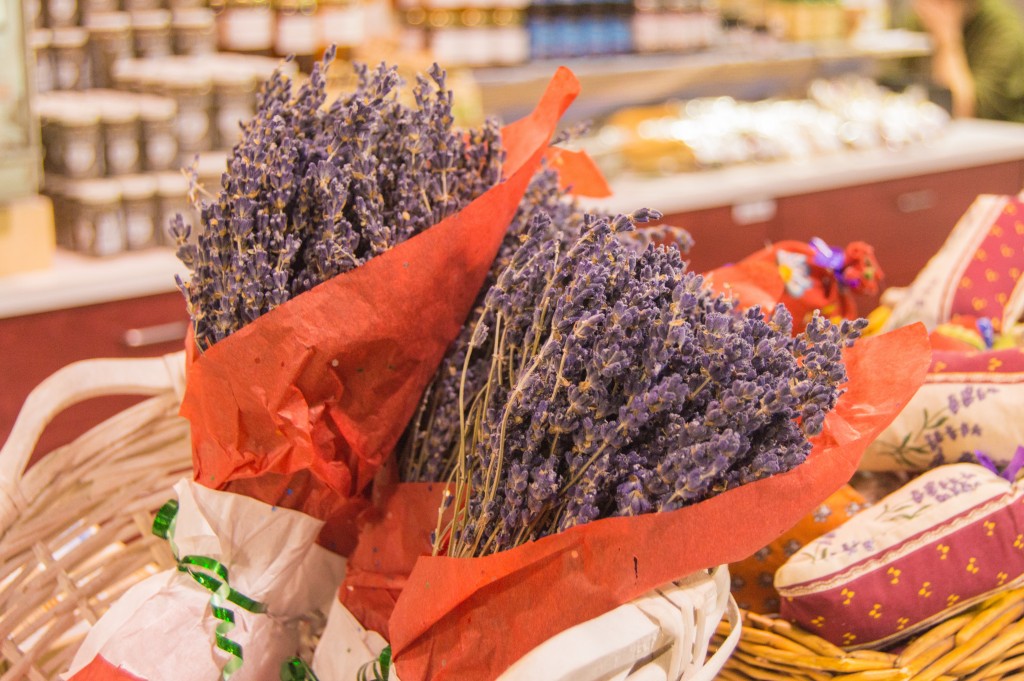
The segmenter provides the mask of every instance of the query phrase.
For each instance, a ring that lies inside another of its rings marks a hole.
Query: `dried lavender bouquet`
[[[179,257],[190,271],[189,281],[177,281],[186,298],[199,348],[206,348],[293,297],[384,252],[463,208],[500,180],[503,155],[498,125],[492,121],[469,131],[454,128],[451,92],[445,88],[445,72],[435,65],[415,86],[413,107],[399,101],[400,82],[395,68],[382,65],[372,71],[357,65],[358,85],[354,92],[327,104],[325,71],[335,55],[332,48],[313,69],[310,79],[294,92],[291,81],[279,70],[260,90],[255,117],[243,125],[243,138],[232,152],[218,195],[209,203],[201,202],[194,184],[192,198],[202,217],[197,243],[190,243],[191,227],[178,215],[172,226]]]
[[[524,243],[536,243],[526,239],[532,225],[535,237],[539,230],[544,230],[544,241],[564,248],[578,237],[578,227],[582,222],[583,210],[571,195],[561,187],[558,174],[550,168],[545,168],[534,176],[517,209],[469,319],[443,359],[400,443],[397,454],[401,479],[405,481],[436,481],[448,479],[455,461],[451,454],[456,449],[462,430],[460,423],[459,393],[475,394],[483,389],[488,377],[490,358],[482,353],[470,353],[470,342],[474,329],[485,310],[484,301],[487,290],[493,285],[498,274],[506,269],[513,256]],[[542,215],[552,217],[535,224],[535,219]]]
[[[520,247],[533,247],[541,243],[564,250],[577,240],[584,218],[584,210],[570,192],[563,187],[556,171],[545,168],[533,178],[517,209],[469,319],[443,359],[400,443],[397,455],[401,480],[430,482],[448,479],[454,468],[456,451],[463,429],[460,419],[461,395],[475,395],[485,387],[490,372],[491,356],[483,352],[470,353],[470,343],[474,330],[485,311],[485,296],[500,274],[505,270]],[[683,227],[660,225],[616,234],[624,245],[641,252],[651,244],[672,243],[685,255],[693,243],[691,235]],[[569,131],[552,143],[567,141],[574,131]]]
[[[486,295],[482,310],[471,329],[455,397],[459,431],[446,452],[428,451],[427,456],[452,462],[454,519],[435,534],[435,553],[457,556],[488,555],[597,518],[673,510],[749,482],[790,469],[803,462],[810,451],[808,437],[821,431],[826,413],[835,405],[846,375],[840,352],[860,334],[864,321],[833,324],[817,315],[802,333],[792,338],[792,316],[780,305],[767,320],[757,307],[742,313],[729,298],[707,291],[701,276],[688,272],[677,249],[649,246],[639,253],[616,237],[658,214],[646,210],[612,219],[585,215],[576,237],[566,245],[549,216],[535,215],[523,241]]]

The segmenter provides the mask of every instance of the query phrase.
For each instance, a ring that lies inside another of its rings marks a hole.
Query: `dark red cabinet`
[[[76,360],[103,357],[144,357],[173,352],[184,347],[181,339],[133,348],[126,343],[125,334],[132,330],[148,329],[174,323],[185,324],[188,319],[183,297],[177,292],[163,294],[15,317],[0,320],[0,442],[5,441],[25,398],[33,387],[60,368]],[[67,410],[55,419],[40,441],[37,452],[45,452],[69,441],[87,429],[139,399],[126,397],[107,397],[93,399]]]

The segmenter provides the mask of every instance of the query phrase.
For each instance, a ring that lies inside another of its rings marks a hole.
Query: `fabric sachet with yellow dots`
[[[942,466],[923,474],[832,531],[807,544],[776,572],[775,585],[780,595],[782,616],[834,643],[849,648],[885,646],[961,611],[1024,577],[1024,485],[1017,486],[981,465],[963,463]]]
[[[942,246],[898,299],[886,324],[887,331],[919,320],[931,329],[960,315],[990,319],[996,332],[1006,329],[1019,321],[1024,313],[1024,239],[1024,200],[1022,196],[980,195],[959,220]]]

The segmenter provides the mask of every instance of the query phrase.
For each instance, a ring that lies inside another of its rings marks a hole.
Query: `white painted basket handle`
[[[180,398],[184,390],[184,350],[159,357],[135,359],[92,359],[75,362],[60,369],[37,386],[28,396],[0,453],[0,496],[5,492],[13,493],[40,435],[53,418],[67,408],[89,398],[112,395],[133,395],[152,396],[174,391]]]
[[[686,681],[713,681],[721,670],[738,645],[742,631],[741,615],[738,604],[730,593],[726,610],[726,616],[732,629],[715,653],[707,660],[702,668]]]

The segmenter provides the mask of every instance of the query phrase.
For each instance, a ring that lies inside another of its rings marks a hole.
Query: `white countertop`
[[[784,162],[742,166],[656,178],[622,176],[612,182],[616,195],[596,203],[610,211],[629,212],[641,207],[654,208],[668,214],[736,204],[919,175],[1024,159],[1024,125],[973,120],[953,122],[942,136],[929,145],[920,145],[897,151],[877,150],[818,158],[804,163]],[[0,319],[15,316],[175,291],[174,274],[185,276],[185,270],[171,249],[153,249],[100,260],[59,251],[51,270],[0,277]]]
[[[613,182],[614,196],[604,200],[589,202],[612,212],[630,212],[642,207],[652,208],[668,214],[732,205],[864,184],[1024,159],[1024,125],[994,121],[961,120],[951,122],[938,138],[926,144],[919,144],[897,150],[879,149],[817,157],[800,163],[791,161],[742,165],[715,170],[656,177],[623,174]]]
[[[176,289],[174,274],[186,275],[186,269],[175,256],[172,248],[155,248],[106,258],[83,256],[58,249],[52,269],[22,273],[0,278],[0,319],[10,317],[170,292]]]

